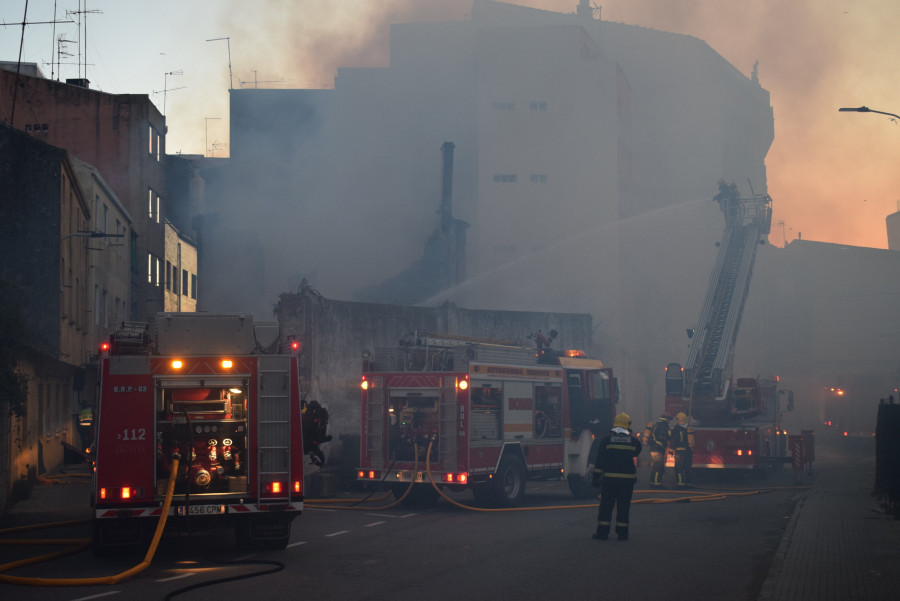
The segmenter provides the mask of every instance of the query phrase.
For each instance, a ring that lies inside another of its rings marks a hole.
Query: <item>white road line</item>
[[[121,593],[123,591],[111,591],[95,595],[74,599],[71,601],[84,601],[92,599],[100,598],[112,595]]]
[[[324,535],[327,537],[332,537],[342,535],[347,533],[350,531],[343,530]]]
[[[301,541],[293,543],[287,545],[287,548],[289,548],[302,545],[307,544],[307,541]]]
[[[166,582],[181,579],[193,576],[197,573],[190,572],[166,578],[161,579],[157,579],[156,582]]]
[[[257,556],[257,554],[249,554],[235,559],[235,561],[241,561],[253,558]]]
[[[412,513],[400,516],[397,516],[392,514],[388,514],[368,513],[368,515],[375,517],[384,517],[400,519],[404,519],[410,517],[416,516],[416,513]]]
[[[386,522],[382,520],[383,521],[372,522],[374,523],[365,524],[365,527],[369,527],[385,524]]]

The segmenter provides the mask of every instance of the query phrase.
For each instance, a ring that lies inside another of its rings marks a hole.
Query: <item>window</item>
[[[545,102],[530,102],[529,106],[530,110],[535,110],[546,111],[547,109],[547,103]]]
[[[160,213],[159,208],[160,200],[159,196],[152,188],[148,188],[148,217],[157,223],[160,223]]]
[[[493,174],[493,181],[496,183],[515,183],[517,179],[516,174]]]
[[[162,262],[160,258],[156,257],[150,252],[148,255],[148,283],[157,286],[161,286],[161,278]]]
[[[492,102],[492,109],[497,110],[514,110],[515,106],[515,102]]]
[[[187,296],[189,293],[188,282],[188,278],[189,274],[186,270],[182,270],[182,287],[181,291],[182,295]]]
[[[95,284],[94,289],[94,321],[95,325],[101,325],[101,308],[100,304],[101,302],[99,285]]]
[[[154,159],[158,161],[160,160],[161,146],[161,140],[159,135],[151,124],[148,128],[148,149],[149,153]]]
[[[167,260],[166,262],[165,281],[165,286],[166,290],[172,290],[172,267],[171,262]]]
[[[197,299],[197,276],[193,274],[191,276],[191,298],[195,300]]]
[[[547,183],[547,174],[530,174],[530,183]]]

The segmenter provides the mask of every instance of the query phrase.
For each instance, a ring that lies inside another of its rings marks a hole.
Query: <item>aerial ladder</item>
[[[725,231],[710,278],[707,293],[697,326],[693,331],[687,362],[683,371],[681,391],[672,397],[672,404],[678,406],[670,407],[670,393],[676,390],[667,386],[667,408],[673,415],[679,410],[702,422],[750,414],[757,410],[756,401],[738,406],[733,402],[736,394],[741,395],[738,384],[732,381],[732,366],[737,335],[749,287],[758,246],[765,243],[771,228],[772,202],[770,195],[753,195],[748,198],[741,198],[736,185],[719,181],[719,192],[715,197],[725,215]],[[667,379],[677,377],[667,371]]]

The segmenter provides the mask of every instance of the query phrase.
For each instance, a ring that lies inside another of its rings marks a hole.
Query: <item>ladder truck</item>
[[[720,181],[716,199],[725,216],[725,230],[714,267],[710,277],[706,296],[696,328],[688,331],[691,341],[686,365],[669,363],[665,373],[665,411],[670,417],[683,412],[693,433],[693,468],[756,470],[783,463],[786,444],[784,432],[780,429],[777,379],[733,378],[734,351],[742,313],[748,293],[757,248],[766,242],[771,226],[771,197],[762,194],[741,199],[737,186]],[[674,461],[670,454],[666,464],[673,467]]]
[[[507,507],[521,504],[528,479],[565,477],[574,496],[584,498],[597,494],[590,484],[598,437],[611,429],[619,392],[612,369],[578,351],[554,351],[549,345],[556,333],[534,335],[537,349],[506,341],[493,341],[417,331],[404,335],[397,347],[378,349],[364,359],[362,378],[362,408],[359,480],[371,483],[387,482],[393,489],[394,495],[409,504],[428,505],[439,500],[438,486],[458,491],[470,488],[478,504]]]

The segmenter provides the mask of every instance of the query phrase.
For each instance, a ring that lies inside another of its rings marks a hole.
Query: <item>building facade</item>
[[[69,154],[94,166],[132,217],[136,262],[131,278],[129,314],[136,320],[147,321],[164,307],[164,290],[161,276],[165,252],[166,189],[165,184],[165,119],[146,95],[111,94],[89,89],[85,80],[63,83],[0,68],[0,103],[9,113],[2,117],[15,128],[51,145],[66,149]]]
[[[79,445],[75,419],[80,405],[75,383],[89,356],[88,343],[93,329],[89,291],[93,281],[90,268],[93,240],[91,206],[82,189],[68,153],[6,126],[0,126],[0,240],[0,280],[19,291],[20,306],[2,308],[20,315],[24,328],[23,353],[17,358],[16,371],[25,377],[27,399],[25,406],[2,412],[3,426],[0,430],[0,442],[9,450],[7,480],[0,483],[0,507],[4,507],[17,486],[61,465],[64,458],[64,443]]]

